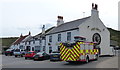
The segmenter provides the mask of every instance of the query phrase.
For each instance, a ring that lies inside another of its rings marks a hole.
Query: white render
[[[12,44],[11,48],[17,49],[15,48],[19,48],[19,46],[23,45],[25,50],[26,48],[26,46],[30,46],[30,48],[31,46],[30,51],[35,51],[36,49],[35,47],[38,46],[41,48],[36,48],[38,49],[42,52],[44,50],[43,48],[45,47],[45,52],[49,53],[50,46],[51,48],[52,46],[52,51],[58,51],[58,47],[60,42],[74,42],[74,37],[76,36],[80,36],[86,38],[86,41],[89,42],[93,42],[93,40],[92,39],[94,34],[96,33],[100,34],[101,38],[101,43],[99,45],[101,49],[101,54],[99,55],[113,55],[112,48],[110,48],[110,33],[101,20],[100,21],[99,15],[99,11],[97,9],[93,9],[93,7],[91,11],[91,16],[83,22],[81,23],[83,24],[78,25],[77,29],[78,27],[78,29],[69,30],[55,33],[51,34],[46,34],[45,32],[45,28],[42,29],[42,34],[46,35],[45,36],[45,39],[39,38],[36,40],[35,39],[31,40],[30,41],[30,45],[28,40],[26,44],[24,43],[26,42],[21,42],[20,44],[16,45],[13,46]],[[64,25],[65,24],[63,20],[64,19],[58,18],[57,25],[57,27],[56,28],[60,26],[60,25]],[[67,41],[67,32],[71,32],[71,41]],[[58,40],[58,34],[61,34],[61,40],[59,43]],[[52,36],[52,42],[49,42],[49,36]],[[33,50],[32,50],[32,46],[35,49]],[[28,37],[26,39],[30,37],[28,35]],[[36,41],[35,42],[35,43],[32,42]],[[79,23],[78,21],[77,23]],[[68,22],[67,24],[69,24]],[[67,28],[66,26],[65,28]],[[93,29],[95,30],[92,30]]]
[[[113,53],[111,48],[110,47],[110,33],[103,23],[100,19],[96,13],[97,12],[99,11],[97,11],[91,10],[93,11],[91,12],[96,14],[92,14],[90,18],[91,19],[89,19],[79,26],[80,35],[86,38],[87,40],[87,41],[91,42],[92,41],[92,37],[94,33],[99,33],[101,36],[101,44],[99,45],[101,49],[101,55],[112,55]],[[101,30],[101,32],[97,31],[98,30],[91,31],[92,28],[97,28]],[[86,27],[89,26],[89,28]]]
[[[67,32],[71,32],[71,39],[73,39],[69,42],[74,42],[74,36],[79,36],[84,37],[87,39],[85,40],[89,42],[93,42],[92,39],[92,38],[95,33],[99,33],[101,37],[101,43],[99,45],[101,49],[101,54],[99,55],[113,55],[112,49],[110,47],[110,33],[103,23],[100,19],[99,16],[99,12],[97,10],[93,9],[91,11],[91,17],[84,22],[78,26],[79,29],[62,32],[48,35],[46,35],[46,52],[49,53],[49,47],[52,46],[52,51],[57,51],[58,49],[59,44],[60,42],[58,42],[58,34],[61,34],[61,42],[65,42],[67,41]],[[50,36],[52,36],[52,42],[49,42],[49,35]],[[100,29],[98,30],[92,30],[90,29],[95,28]],[[52,44],[50,45],[48,45],[48,43]]]
[[[68,31],[55,34],[52,34],[52,41],[51,43],[49,41],[49,36],[51,36],[51,35],[47,35],[46,38],[46,52],[49,53],[49,47],[51,47],[47,44],[49,43],[51,44],[52,49],[52,51],[58,51],[58,47],[60,42],[58,42],[58,34],[61,34],[61,42],[67,42],[67,32],[71,32],[71,41],[69,42],[74,42],[74,36],[78,36],[79,34],[79,30],[78,29],[76,30]]]

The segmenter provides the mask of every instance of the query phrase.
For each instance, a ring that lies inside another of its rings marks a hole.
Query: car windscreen
[[[20,52],[20,49],[16,49],[15,52]]]
[[[75,47],[76,43],[63,43],[64,47],[65,45],[66,47],[71,49],[71,47],[72,49],[74,45]]]
[[[32,52],[27,52],[27,54],[30,54],[34,52]]]
[[[43,54],[45,52],[39,52],[36,54]]]
[[[8,49],[5,51],[12,51],[12,49]]]

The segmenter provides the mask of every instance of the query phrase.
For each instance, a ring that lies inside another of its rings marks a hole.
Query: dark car
[[[43,60],[51,58],[50,57],[47,53],[43,52],[39,52],[35,55],[34,56],[34,60]]]
[[[34,51],[30,51],[26,53],[24,57],[25,57],[25,59],[31,58],[32,60],[33,58],[33,56],[37,53]]]
[[[8,49],[5,51],[5,55],[8,56],[8,55],[12,56],[14,51],[14,49]]]
[[[60,56],[60,52],[58,51],[53,51],[50,55],[50,61],[61,61]]]

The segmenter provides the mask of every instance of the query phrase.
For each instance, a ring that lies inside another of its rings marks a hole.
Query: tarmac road
[[[23,58],[25,57],[19,58],[20,57],[16,58],[13,56],[6,56],[2,55],[2,66],[1,64],[2,68],[118,68],[118,56],[110,57],[98,57],[100,58],[96,61],[92,61],[86,64],[87,63],[80,63],[70,64],[67,62],[62,61],[52,62],[48,60],[40,61],[26,60]]]

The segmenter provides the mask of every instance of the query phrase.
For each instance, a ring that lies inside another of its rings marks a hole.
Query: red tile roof
[[[26,36],[21,36],[12,44],[14,45],[18,44],[28,36],[30,35],[24,35]]]

